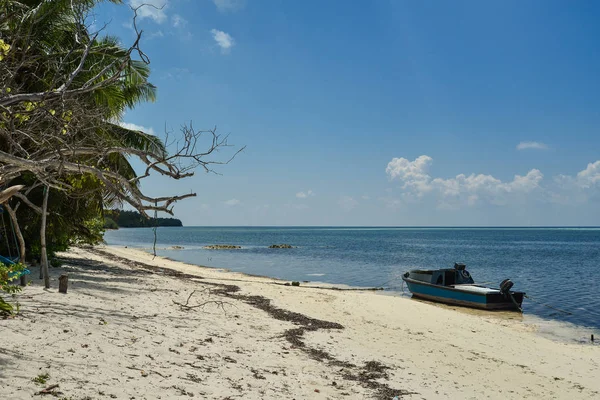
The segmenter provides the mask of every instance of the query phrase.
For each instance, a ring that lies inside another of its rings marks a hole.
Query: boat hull
[[[517,305],[509,298],[498,292],[484,293],[480,293],[444,286],[431,284],[404,277],[403,278],[414,297],[447,304],[490,310],[519,310],[523,300],[524,293],[520,292],[511,292]]]

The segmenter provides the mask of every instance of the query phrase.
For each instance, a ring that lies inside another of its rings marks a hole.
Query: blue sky
[[[231,164],[217,168],[221,175],[198,173],[194,178],[174,183],[152,177],[142,185],[151,194],[196,191],[198,197],[176,204],[175,213],[187,225],[600,225],[600,23],[600,3],[592,1],[565,2],[561,1],[375,1],[125,0],[134,5],[144,2],[164,6],[161,10],[145,7],[138,24],[144,29],[143,49],[151,57],[152,81],[158,88],[158,101],[128,112],[124,121],[160,135],[191,120],[197,128],[217,127],[221,133],[230,133],[230,143],[248,147]],[[97,8],[95,26],[110,22],[107,31],[120,37],[125,45],[133,39],[130,8],[105,4]],[[224,160],[234,150],[228,149],[219,154]]]

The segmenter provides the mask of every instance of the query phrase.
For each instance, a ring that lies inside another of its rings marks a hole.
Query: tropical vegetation
[[[22,263],[33,259],[41,261],[40,272],[49,288],[48,256],[75,243],[97,243],[101,241],[105,223],[105,209],[119,207],[126,203],[147,219],[150,211],[172,213],[174,203],[196,194],[149,196],[143,190],[141,181],[155,173],[173,179],[183,179],[193,175],[197,167],[211,172],[211,165],[225,163],[210,158],[217,149],[227,145],[227,137],[221,137],[215,130],[201,131],[185,125],[179,134],[168,132],[163,139],[141,131],[126,129],[120,125],[125,112],[142,102],[155,101],[157,88],[149,82],[149,60],[140,47],[143,32],[136,30],[136,38],[129,47],[123,46],[118,38],[107,35],[93,27],[88,16],[100,0],[0,0],[0,183],[5,187],[20,187],[18,193],[2,201],[15,231]],[[144,166],[139,174],[132,165],[133,158]],[[133,12],[134,23],[138,12],[136,8]],[[5,292],[11,286],[0,286]],[[118,4],[121,0],[105,0]]]
[[[153,217],[147,218],[138,212],[133,211],[113,209],[115,210],[105,210],[105,223],[104,227],[107,229],[117,229],[120,227],[128,228],[147,227],[179,227],[183,226],[181,220],[174,218],[167,218]]]

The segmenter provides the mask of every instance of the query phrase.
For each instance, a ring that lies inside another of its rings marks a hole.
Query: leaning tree
[[[174,202],[197,195],[190,193],[149,196],[140,183],[154,173],[177,180],[192,176],[197,169],[212,171],[212,166],[229,162],[241,149],[225,160],[214,157],[220,148],[227,146],[227,136],[222,136],[214,130],[195,130],[191,124],[182,126],[180,133],[166,132],[163,139],[141,132],[126,129],[117,125],[124,111],[140,102],[154,99],[156,89],[149,82],[148,58],[139,47],[142,34],[136,23],[137,9],[134,9],[133,23],[136,35],[130,47],[123,47],[116,38],[102,35],[104,27],[94,30],[89,27],[88,15],[98,1],[90,0],[0,0],[0,175],[6,183],[28,183],[28,187],[17,198],[40,216],[41,259],[47,286],[48,281],[45,232],[49,196],[52,191],[68,198],[96,199],[98,204],[109,202],[127,203],[146,216],[148,211],[160,211],[172,214]],[[137,159],[143,167],[139,174],[131,166],[131,159]],[[29,195],[38,193],[38,204],[30,200]],[[14,208],[8,211],[17,223]]]

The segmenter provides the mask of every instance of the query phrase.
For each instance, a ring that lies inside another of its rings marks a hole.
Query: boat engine
[[[500,284],[500,292],[503,294],[508,294],[510,293],[510,289],[514,286],[514,283],[509,279],[504,279]]]

